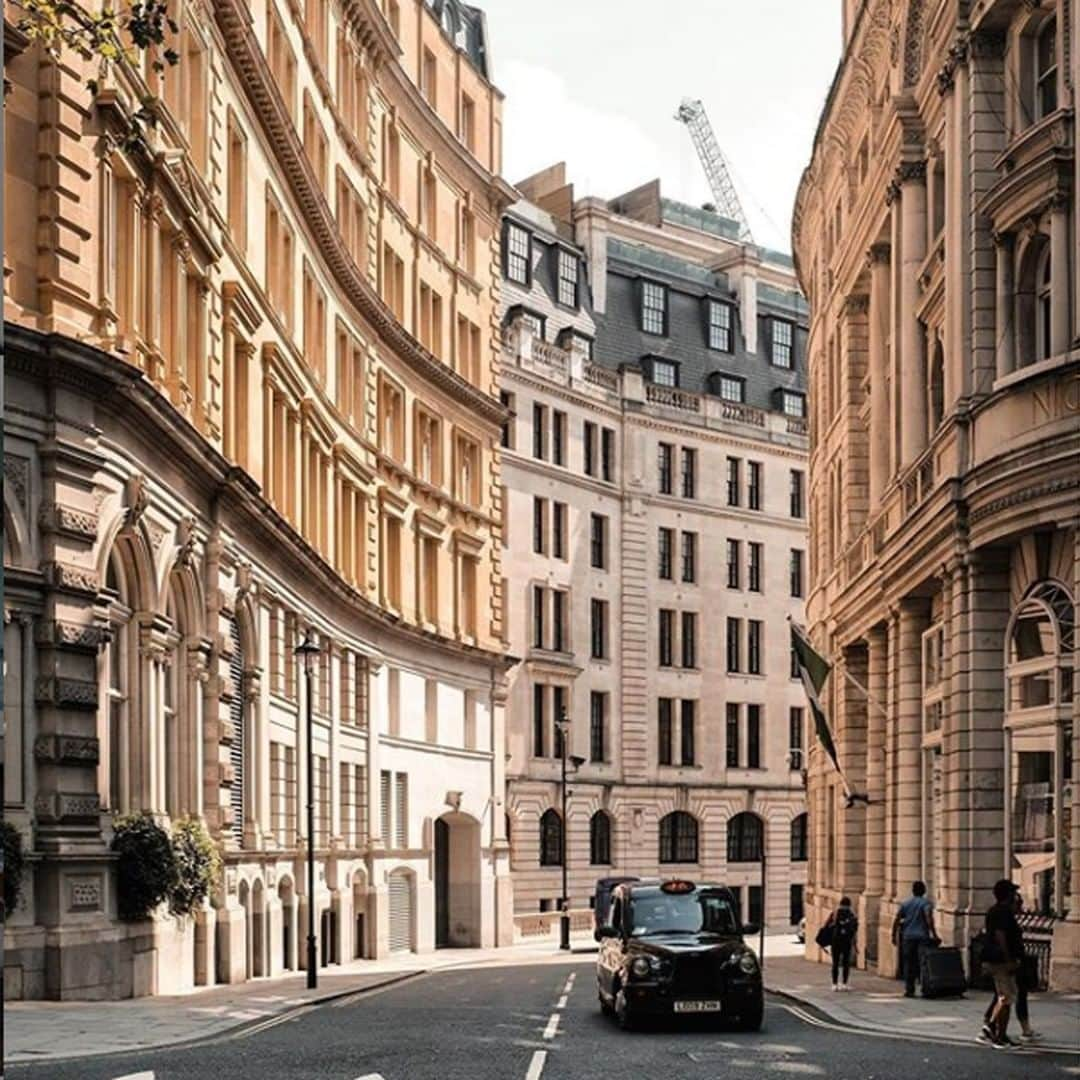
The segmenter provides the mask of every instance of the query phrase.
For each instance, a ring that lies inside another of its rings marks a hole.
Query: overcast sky
[[[565,160],[577,194],[613,197],[659,175],[665,195],[696,204],[710,200],[708,185],[685,126],[672,119],[682,97],[702,98],[758,243],[788,251],[792,202],[840,50],[840,0],[476,0],[486,11],[495,82],[505,94],[504,174],[513,183],[556,161]]]

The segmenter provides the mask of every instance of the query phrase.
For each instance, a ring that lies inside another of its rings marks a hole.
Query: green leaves
[[[172,845],[177,874],[175,883],[169,895],[170,910],[175,914],[188,914],[203,902],[220,879],[222,864],[220,854],[200,820],[193,818],[184,818],[174,825],[172,835]]]
[[[24,866],[24,856],[21,833],[7,821],[0,821],[0,842],[3,858],[2,868],[3,872],[3,913],[5,921],[8,913],[15,910],[21,893],[22,878]]]

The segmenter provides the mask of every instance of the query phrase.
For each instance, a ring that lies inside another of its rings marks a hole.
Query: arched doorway
[[[480,876],[480,824],[468,815],[456,812],[443,815],[434,824],[436,947],[478,947],[480,943],[481,903]]]
[[[265,928],[266,924],[265,895],[263,884],[261,880],[256,880],[252,894],[250,942],[252,960],[251,969],[252,976],[259,977],[269,974],[266,959],[266,939]]]

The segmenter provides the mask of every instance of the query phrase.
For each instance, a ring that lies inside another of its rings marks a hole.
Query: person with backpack
[[[858,927],[858,919],[853,910],[850,898],[845,896],[841,900],[838,908],[831,913],[824,927],[831,930],[832,978],[832,991],[847,991],[851,964],[851,959]]]
[[[1021,1038],[1028,1043],[1038,1040],[1041,1036],[1031,1027],[1028,1000],[1029,989],[1037,989],[1037,972],[1033,974],[1029,969],[1023,949],[1023,940],[1021,935],[1020,944],[1020,966],[1016,974],[1017,992],[1015,1007],[1015,1014],[1021,1026]],[[991,1024],[999,1000],[996,989],[993,997],[985,1012],[979,1040],[985,1042],[994,1042],[995,1030]],[[1014,911],[1018,919],[1023,910],[1021,894],[1018,889],[1013,895]],[[984,940],[988,940],[984,931]]]
[[[926,897],[926,885],[922,880],[913,882],[911,896],[900,905],[892,929],[892,942],[900,948],[902,970],[905,981],[905,997],[915,997],[915,983],[919,979],[920,949],[938,940],[934,924],[932,903]]]
[[[1019,992],[1017,978],[1024,952],[1022,931],[1017,920],[1015,894],[1018,888],[1011,880],[1002,879],[994,884],[993,893],[995,901],[986,914],[985,929],[986,938],[982,956],[984,968],[994,978],[995,1000],[989,1020],[983,1030],[993,1047],[1010,1050],[1016,1044],[1007,1036],[1011,1007],[1018,1000]]]

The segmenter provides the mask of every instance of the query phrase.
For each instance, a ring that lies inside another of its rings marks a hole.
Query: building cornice
[[[336,223],[255,35],[251,12],[241,0],[214,0],[214,7],[227,52],[288,184],[325,262],[342,290],[385,346],[424,379],[471,409],[476,416],[496,428],[505,418],[506,412],[496,399],[478,389],[424,348],[398,321],[364,275],[346,249]]]
[[[177,411],[168,398],[131,365],[96,348],[62,335],[45,334],[5,321],[4,330],[7,372],[74,389],[119,416],[137,432],[142,426],[169,458],[185,471],[210,502],[227,501],[253,533],[262,533],[284,558],[295,561],[297,574],[314,586],[331,593],[370,625],[408,644],[430,646],[448,655],[504,670],[513,664],[504,653],[456,642],[407,624],[344,582],[338,573],[264,497],[259,485],[249,474],[229,461]]]

